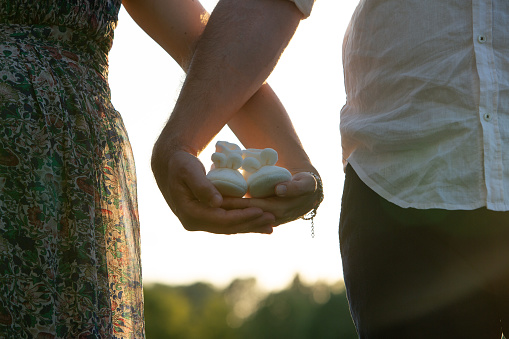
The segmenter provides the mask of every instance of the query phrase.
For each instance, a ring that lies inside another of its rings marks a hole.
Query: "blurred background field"
[[[254,278],[236,279],[224,288],[218,288],[208,283],[194,283],[189,285],[175,286],[160,284],[149,284],[144,287],[145,298],[146,336],[150,339],[280,339],[288,338],[297,339],[353,339],[358,338],[350,316],[343,283],[339,282],[332,285],[326,283],[304,284],[297,274],[291,283],[282,290],[270,292],[262,291]]]

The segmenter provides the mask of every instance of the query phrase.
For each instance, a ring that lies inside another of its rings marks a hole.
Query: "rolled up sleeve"
[[[297,7],[303,14],[307,19],[311,13],[311,11],[314,4],[315,0],[288,0],[294,3]]]

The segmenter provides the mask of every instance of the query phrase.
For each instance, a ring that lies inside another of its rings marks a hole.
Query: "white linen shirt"
[[[348,162],[364,182],[382,197],[402,207],[454,209],[467,210],[486,206],[489,210],[509,211],[509,0],[361,0],[354,13],[344,39],[343,58],[347,101],[341,112],[341,129],[344,166]]]

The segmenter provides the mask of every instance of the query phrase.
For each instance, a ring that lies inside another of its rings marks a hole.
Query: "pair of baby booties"
[[[277,152],[273,149],[269,148],[263,149],[251,149],[241,150],[238,145],[224,141],[218,141],[216,144],[216,151],[211,157],[213,164],[211,169],[207,175],[207,177],[223,196],[236,197],[242,197],[248,192],[252,198],[262,198],[275,195],[275,186],[282,182],[291,180],[292,176],[290,172],[286,169],[275,165],[278,159]],[[242,168],[242,175],[238,170]]]

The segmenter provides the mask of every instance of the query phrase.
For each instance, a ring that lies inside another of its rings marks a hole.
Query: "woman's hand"
[[[155,178],[160,189],[169,206],[179,219],[186,230],[193,231],[203,231],[222,234],[251,233],[260,233],[271,234],[275,220],[273,215],[254,205],[250,206],[228,209],[222,208],[223,198],[217,190],[205,176],[205,170],[201,162],[193,155],[184,151],[175,151],[167,158],[156,151],[153,157],[152,166]]]
[[[277,185],[275,189],[275,196],[261,199],[259,198],[224,198],[221,207],[230,210],[254,207],[259,208],[274,215],[276,219],[274,224],[275,226],[295,220],[311,211],[320,203],[322,196],[322,192],[318,188],[318,184],[313,175],[308,172],[301,172],[294,175],[291,181],[285,182]]]

